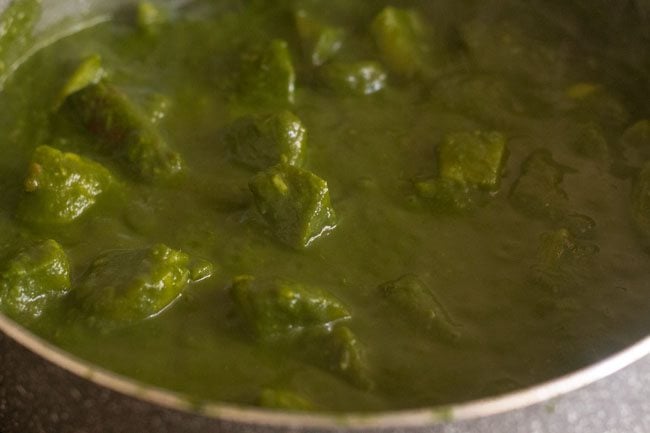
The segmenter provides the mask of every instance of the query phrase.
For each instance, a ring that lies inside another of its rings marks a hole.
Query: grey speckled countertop
[[[547,403],[537,405],[511,413],[472,421],[455,423],[433,430],[432,433],[650,433],[650,355],[638,362],[607,378],[565,396],[557,398]]]

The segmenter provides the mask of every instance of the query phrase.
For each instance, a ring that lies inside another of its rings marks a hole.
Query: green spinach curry
[[[187,395],[194,401],[215,401],[293,410],[334,411],[377,411],[447,404],[519,389],[586,365],[646,335],[650,321],[650,257],[645,251],[650,228],[650,133],[648,95],[628,94],[607,76],[607,59],[595,57],[531,6],[517,2],[373,0],[196,1],[182,4],[144,2],[119,11],[109,20],[40,49],[10,75],[11,66],[34,40],[32,27],[39,17],[39,0],[15,0],[0,17],[0,75],[7,74],[0,116],[0,191],[0,307],[3,312],[69,352],[126,376]]]

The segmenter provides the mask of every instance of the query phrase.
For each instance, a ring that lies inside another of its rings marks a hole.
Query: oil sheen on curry
[[[608,78],[606,60],[589,55],[578,43],[521,2],[346,0],[238,0],[134,3],[98,24],[20,58],[38,39],[32,30],[41,12],[39,0],[15,0],[0,16],[0,75],[5,86],[0,95],[0,192],[0,309],[7,315],[67,351],[120,374],[185,395],[193,400],[288,410],[366,412],[435,406],[499,394],[548,380],[594,362],[646,335],[650,321],[650,258],[646,251],[650,222],[650,126],[647,95],[628,95]]]

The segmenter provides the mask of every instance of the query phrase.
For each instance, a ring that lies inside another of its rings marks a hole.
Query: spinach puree
[[[578,19],[557,20],[535,7],[515,1],[317,0],[198,0],[180,5],[146,2],[118,11],[111,20],[58,41],[35,53],[8,79],[0,97],[0,192],[0,309],[65,350],[116,372],[188,395],[194,401],[216,401],[283,409],[325,411],[376,411],[448,404],[518,389],[582,367],[646,335],[649,326],[650,144],[648,94],[617,80],[616,64],[565,29],[581,29]],[[0,76],[34,40],[31,27],[38,17],[38,0],[16,0],[0,18]]]

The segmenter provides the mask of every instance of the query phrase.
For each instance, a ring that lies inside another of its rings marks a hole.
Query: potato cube
[[[424,67],[426,55],[428,49],[424,40],[424,27],[418,14],[414,11],[389,7],[385,7],[375,18],[372,24],[371,29],[375,42],[386,65],[390,70],[398,75],[408,78],[422,71]]]
[[[478,132],[465,132],[455,133],[447,135],[444,141],[437,149],[438,156],[440,177],[489,189],[496,189],[499,183],[506,154],[506,138],[498,132]]]
[[[236,279],[231,290],[231,294],[239,310],[247,325],[256,337],[266,341],[270,341],[285,337],[292,337],[298,335],[306,330],[325,327],[335,322],[349,319],[350,314],[344,305],[331,295],[322,290],[305,286],[298,283],[283,280],[263,281],[247,276],[243,276]]]
[[[144,320],[161,312],[177,299],[190,280],[190,272],[188,268],[189,258],[187,254],[160,244],[148,248],[133,250],[119,250],[107,252],[96,258],[82,278],[76,291],[76,297],[81,309],[92,323],[101,326],[107,326],[128,324]]]
[[[67,294],[71,288],[70,277],[70,266],[66,253],[56,241],[48,240],[30,246],[23,249],[6,263],[0,277],[0,306],[2,310],[14,318],[28,321],[38,318],[53,302]]]
[[[237,120],[227,127],[224,134],[224,138],[229,146],[234,157],[237,161],[252,168],[263,169],[282,163],[299,166],[304,159],[306,136],[306,130],[299,118],[289,111],[284,110],[279,112],[271,114],[245,116]]]
[[[444,339],[452,340],[458,337],[457,327],[453,322],[438,300],[433,291],[422,282],[417,276],[409,274],[401,277],[396,280],[387,282],[378,287],[378,291],[381,298],[405,313],[426,332],[430,332]]]
[[[342,95],[359,95],[357,96],[369,95],[380,91],[386,87],[387,75],[381,66],[377,62],[365,61],[366,62],[346,63],[332,63],[322,67],[320,73],[321,79],[326,86],[335,92]]]
[[[100,164],[87,159],[73,153],[65,153],[48,146],[40,146],[35,150],[29,168],[29,172],[24,184],[25,193],[20,206],[20,215],[25,220],[39,225],[71,223],[91,208],[96,202],[99,196],[108,189],[113,181],[110,172]]]
[[[184,164],[180,155],[171,149],[167,143],[149,120],[147,115],[120,91],[104,80],[87,86],[67,97],[63,107],[70,110],[73,121],[79,122],[87,131],[98,139],[99,148],[108,154],[124,161],[127,169],[143,180],[150,182],[164,181],[177,176],[183,169]]]
[[[300,10],[295,13],[295,20],[297,31],[301,41],[302,48],[304,55],[313,66],[320,66],[336,55],[342,46],[345,37],[345,33],[343,29],[326,25],[322,23],[313,17],[305,10]]]
[[[242,89],[246,100],[251,103],[264,105],[283,106],[295,103],[295,88],[296,76],[287,41],[276,39],[271,41],[269,45],[256,61],[248,65],[243,74]]]
[[[256,175],[249,184],[251,189],[258,211],[270,226],[276,236],[282,241],[295,248],[306,248],[314,241],[335,228],[336,224],[336,215],[331,204],[327,182],[310,172],[300,168],[288,165],[278,165]]]
[[[568,200],[567,194],[561,187],[565,169],[555,161],[547,150],[539,150],[532,153],[522,165],[521,175],[515,183],[510,193],[510,200],[514,207],[527,214],[534,217],[556,221],[564,218],[567,214]]]

